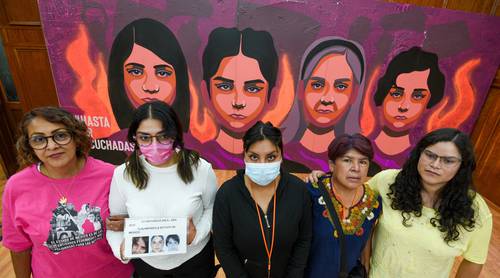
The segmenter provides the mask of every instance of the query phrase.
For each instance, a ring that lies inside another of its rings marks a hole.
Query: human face
[[[164,135],[164,130],[163,125],[161,121],[157,119],[148,118],[141,121],[137,129],[136,134],[136,140],[139,144],[144,145],[149,145],[154,142],[162,143],[168,143],[169,139]]]
[[[138,238],[138,239],[132,246],[132,254],[143,254],[147,252],[146,244],[143,238],[141,237],[142,238]]]
[[[282,155],[280,150],[278,146],[274,145],[270,140],[266,139],[264,140],[258,141],[252,144],[244,154],[244,158],[245,162],[256,163],[269,163],[276,162],[282,160]]]
[[[353,98],[353,74],[351,69],[344,54],[332,53],[322,58],[312,72],[311,76],[307,81],[304,92],[305,113],[310,123],[319,127],[328,127],[332,126],[346,113],[349,104]]]
[[[459,150],[453,142],[440,142],[427,147],[420,155],[417,168],[423,185],[437,190],[441,188],[455,176],[460,167],[462,158]]]
[[[172,105],[176,95],[176,75],[175,70],[172,65],[163,60],[151,51],[137,44],[134,44],[131,54],[125,61],[123,65],[124,87],[129,99],[135,108],[146,102],[156,100],[162,101]]]
[[[152,248],[152,252],[154,253],[158,253],[163,251],[163,248],[164,242],[163,238],[159,236],[154,236],[151,242]]]
[[[58,170],[67,169],[70,167],[77,167],[76,143],[73,139],[67,145],[60,145],[54,142],[53,138],[47,138],[47,146],[43,149],[37,150],[33,150],[35,154],[49,172],[51,169]],[[35,136],[50,136],[61,131],[69,131],[65,125],[58,123],[52,123],[41,117],[36,117],[27,125],[28,138],[32,138]]]
[[[390,88],[389,92],[385,98],[383,104],[383,115],[387,126],[394,131],[402,131],[410,129],[418,120],[423,113],[430,99],[430,91],[427,82],[430,73],[430,69],[422,71],[415,71],[408,73],[401,73],[396,79],[396,83]]]
[[[178,247],[179,243],[175,240],[173,238],[169,238],[167,244],[166,244],[168,252],[169,251],[177,251],[178,249]]]
[[[210,79],[210,90],[211,98],[215,111],[223,126],[235,132],[241,132],[245,131],[256,122],[263,110],[266,102],[266,97],[269,86],[268,81],[263,77],[257,60],[245,56],[240,52],[238,55],[224,58],[221,62],[217,71],[214,76]]]
[[[346,154],[342,156],[337,158],[334,162],[329,161],[330,170],[332,173],[333,178],[334,186],[340,187],[345,190],[354,190],[361,186],[366,179],[368,173],[369,163],[369,158],[361,153],[355,149],[350,149]]]

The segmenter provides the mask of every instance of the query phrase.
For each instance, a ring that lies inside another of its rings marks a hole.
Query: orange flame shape
[[[463,122],[469,118],[473,111],[475,103],[475,93],[471,81],[471,73],[481,62],[480,58],[476,58],[468,61],[466,63],[459,67],[454,76],[453,81],[455,92],[455,101],[449,109],[448,106],[449,98],[445,98],[442,102],[431,115],[427,123],[427,132],[429,132],[442,127],[453,127],[458,128]]]
[[[200,102],[200,97],[196,88],[193,84],[193,81],[190,73],[189,75],[190,99],[191,99],[190,108],[190,127],[189,129],[191,133],[200,143],[204,143],[213,139],[217,136],[217,127],[214,120],[210,114],[207,107],[201,107]]]
[[[280,78],[281,80],[281,84],[274,103],[274,106],[263,116],[262,121],[265,122],[270,121],[275,126],[280,126],[292,107],[294,99],[294,86],[295,88],[293,77],[291,72],[291,68],[287,54],[283,54],[280,62],[281,74]]]
[[[376,66],[370,78],[365,91],[364,97],[363,108],[361,112],[360,122],[361,132],[363,135],[368,136],[373,132],[376,124],[375,121],[375,116],[372,105],[370,105],[372,101],[372,97],[375,93],[375,81],[379,74],[380,70],[380,66]],[[369,93],[373,92],[373,94]]]
[[[83,24],[80,24],[78,34],[75,40],[68,45],[66,52],[66,58],[70,66],[76,74],[78,82],[78,87],[73,97],[76,105],[83,111],[86,116],[106,117],[110,126],[102,125],[92,126],[86,121],[92,131],[92,138],[101,138],[109,136],[119,130],[118,124],[116,122],[112,110],[108,94],[108,89],[107,78],[102,55],[98,55],[97,70],[95,64],[91,59],[89,55],[89,40],[86,28]]]

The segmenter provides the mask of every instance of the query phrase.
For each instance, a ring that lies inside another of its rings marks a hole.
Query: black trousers
[[[136,275],[141,278],[207,278],[214,278],[216,270],[214,264],[214,251],[212,239],[211,238],[201,252],[179,266],[169,270],[156,269],[145,262],[141,259],[134,259],[132,262],[135,268]]]

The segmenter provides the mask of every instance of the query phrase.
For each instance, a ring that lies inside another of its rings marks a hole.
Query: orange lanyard
[[[276,210],[276,209],[276,187],[273,196],[273,214],[272,235],[271,246],[269,249],[267,242],[261,217],[259,208],[257,203],[253,197],[256,207],[257,212],[259,220],[260,227],[268,259],[268,277],[270,277],[271,265],[271,259],[274,245],[275,233]]]

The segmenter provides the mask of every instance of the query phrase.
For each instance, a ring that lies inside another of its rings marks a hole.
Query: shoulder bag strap
[[[331,199],[330,195],[327,190],[326,187],[321,180],[318,183],[321,194],[326,205],[333,222],[335,230],[337,231],[340,241],[340,270],[339,277],[341,278],[348,277],[346,257],[346,252],[344,236],[343,229]]]

